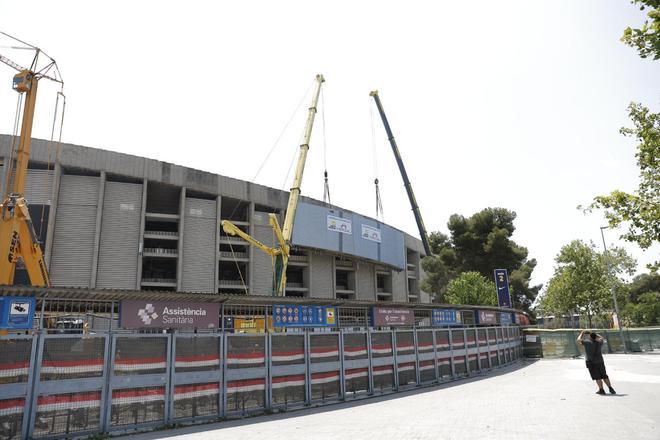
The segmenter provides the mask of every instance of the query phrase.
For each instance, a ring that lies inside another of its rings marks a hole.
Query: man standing
[[[608,387],[611,394],[616,394],[615,390],[612,388],[605,366],[601,351],[603,343],[603,337],[594,332],[589,333],[589,338],[582,339],[586,330],[582,330],[577,339],[576,343],[583,345],[585,351],[586,365],[589,371],[591,378],[596,381],[599,388],[597,394],[602,395],[606,394],[603,388],[603,380]]]

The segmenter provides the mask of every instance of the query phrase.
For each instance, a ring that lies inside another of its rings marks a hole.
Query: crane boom
[[[242,231],[228,220],[221,220],[222,229],[229,235],[237,235],[256,247],[268,254],[272,257],[274,271],[273,286],[273,291],[276,296],[284,296],[286,285],[286,269],[288,264],[294,221],[301,189],[302,180],[308,151],[322,83],[325,81],[323,75],[319,74],[316,78],[316,83],[312,98],[312,103],[308,110],[308,114],[302,143],[299,147],[299,152],[294,179],[290,192],[283,225],[281,229],[276,215],[272,213],[269,214],[269,221],[279,245],[275,247],[269,247]]]
[[[380,115],[399,169],[403,180],[404,184],[418,228],[425,252],[427,256],[433,255],[429,244],[427,233],[412,187],[405,168],[397,145],[380,100],[377,89],[369,93],[374,99]]]

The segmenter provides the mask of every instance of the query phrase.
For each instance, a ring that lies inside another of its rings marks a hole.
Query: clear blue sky
[[[503,206],[519,213],[514,237],[539,263],[533,280],[544,283],[552,274],[554,257],[561,246],[576,238],[599,242],[600,215],[583,216],[575,207],[613,189],[633,190],[636,186],[635,143],[617,133],[620,126],[629,125],[625,106],[636,100],[660,111],[660,63],[640,59],[634,50],[618,41],[625,26],[641,24],[644,15],[626,1],[592,1],[354,2],[154,2],[31,2],[29,12],[21,2],[0,3],[0,29],[41,47],[58,61],[66,82],[67,108],[63,139],[68,142],[160,159],[250,181],[318,71],[328,79],[324,86],[327,156],[333,202],[375,217],[373,184],[375,155],[387,222],[416,235],[416,228],[399,175],[380,124],[376,119],[376,155],[372,144],[369,90],[378,88],[396,136],[428,229],[444,231],[450,214],[470,215],[488,206]],[[282,188],[304,124],[305,101],[256,182]],[[302,193],[322,199],[324,148],[322,118],[317,119]],[[10,88],[12,70],[0,67],[0,132],[11,133],[16,98]],[[49,137],[54,87],[42,85],[35,136]],[[626,246],[643,264],[658,258],[658,246],[644,254],[634,246]],[[608,232],[608,240],[614,243],[618,234]]]

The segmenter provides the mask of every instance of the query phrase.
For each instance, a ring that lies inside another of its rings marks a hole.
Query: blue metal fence
[[[176,423],[193,423],[306,406],[359,398],[442,382],[484,372],[516,361],[522,355],[519,327],[493,327],[476,330],[466,328],[383,330],[248,334],[226,333],[165,333],[153,334],[114,332],[78,335],[38,333],[0,336],[0,439],[55,438],[150,429]]]

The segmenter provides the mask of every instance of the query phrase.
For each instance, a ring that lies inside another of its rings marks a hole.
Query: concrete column
[[[60,164],[56,163],[54,167],[54,171],[51,201],[47,227],[48,231],[45,243],[45,263],[50,271],[50,266],[55,229],[55,222],[57,210],[62,169]]]
[[[215,254],[214,277],[214,293],[218,293],[219,285],[219,251],[220,233],[221,209],[221,205],[222,197],[218,195],[216,199],[216,223],[215,246]]]
[[[138,248],[137,265],[136,290],[141,290],[141,283],[143,263],[144,240],[144,236],[146,217],[147,194],[148,186],[148,181],[145,177],[143,180],[143,186],[141,204],[141,211],[140,224],[139,239]]]
[[[184,226],[186,191],[186,187],[182,187],[180,193],[179,225],[178,251],[177,264],[177,291],[181,291],[182,289],[183,254]]]
[[[248,252],[249,262],[247,266],[248,268],[248,283],[248,294],[253,294],[254,278],[254,254],[255,250],[253,246],[249,244],[248,248]],[[255,233],[254,217],[255,207],[255,202],[249,202],[248,217],[249,226],[248,228],[248,232],[250,236],[254,237]]]
[[[92,263],[90,283],[91,288],[96,288],[98,261],[100,242],[100,238],[102,219],[102,215],[104,199],[104,195],[106,176],[106,171],[101,171],[99,182],[99,192],[97,208],[96,224],[95,229],[94,246],[92,258]]]

